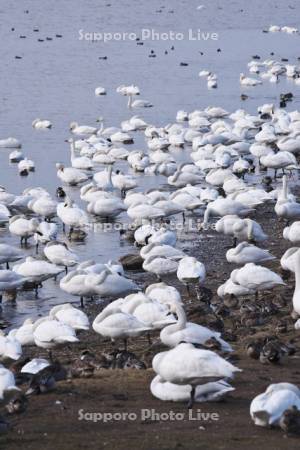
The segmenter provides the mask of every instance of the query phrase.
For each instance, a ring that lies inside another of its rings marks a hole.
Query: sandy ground
[[[275,305],[274,310],[261,316],[259,325],[256,317],[249,316],[249,320],[241,322],[241,315],[238,307],[219,312],[222,318],[219,323],[196,299],[193,295],[187,298],[185,289],[173,279],[167,280],[181,289],[190,320],[217,328],[224,324],[224,337],[230,341],[235,350],[234,361],[243,371],[232,383],[236,389],[223,402],[195,404],[193,411],[219,413],[219,420],[188,420],[188,411],[185,404],[158,401],[151,394],[149,385],[154,375],[151,366],[152,356],[163,348],[158,341],[158,336],[154,334],[152,348],[145,337],[130,341],[129,349],[145,362],[147,369],[110,370],[100,369],[90,378],[76,378],[58,382],[54,390],[48,393],[30,397],[27,411],[17,415],[5,416],[13,428],[6,434],[0,436],[0,449],[58,449],[134,449],[242,449],[264,448],[269,449],[299,449],[299,439],[287,436],[280,430],[255,427],[250,418],[249,408],[252,398],[263,391],[271,383],[285,381],[299,384],[300,377],[299,338],[293,328],[293,321],[290,315],[294,281],[291,276],[286,287],[262,294],[260,302]],[[201,234],[195,231],[186,235],[183,231],[179,241],[181,247],[204,262],[208,272],[206,286],[212,294],[212,302],[219,302],[216,293],[217,287],[227,279],[234,266],[227,264],[224,255],[231,240],[210,230]],[[266,336],[277,336],[284,343],[292,342],[296,350],[295,354],[286,358],[281,364],[263,364],[250,358],[245,351],[246,342]],[[280,257],[289,246],[281,237],[284,224],[276,220],[272,204],[257,209],[255,217],[269,235],[269,240],[264,244],[275,256]],[[111,344],[92,332],[80,335],[81,344],[55,351],[55,357],[68,366],[78,356],[80,351],[87,348],[97,355],[112,349]],[[79,411],[104,413],[137,413],[137,420],[112,421],[105,423],[79,420]],[[184,413],[185,419],[176,421],[142,420],[141,411],[144,407],[159,413],[172,411]],[[155,280],[147,273],[130,273],[142,285]],[[103,307],[99,304],[87,304],[86,310],[92,319]],[[47,356],[43,351],[27,350],[28,356]],[[279,259],[267,265],[280,273]],[[287,326],[285,331],[279,324]]]

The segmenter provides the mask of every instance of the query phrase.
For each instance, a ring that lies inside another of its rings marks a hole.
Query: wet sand
[[[178,449],[202,448],[221,449],[252,449],[256,446],[268,449],[299,448],[299,440],[275,429],[267,429],[254,426],[250,418],[249,409],[251,400],[271,383],[284,381],[299,384],[300,368],[299,350],[300,344],[300,334],[294,330],[291,316],[294,281],[292,275],[286,286],[260,295],[259,302],[269,306],[273,303],[272,311],[261,316],[262,323],[258,325],[256,318],[251,316],[241,324],[240,307],[220,309],[220,322],[192,295],[188,297],[185,288],[173,277],[166,281],[180,289],[185,303],[189,319],[218,330],[224,326],[224,336],[232,345],[235,351],[233,358],[234,363],[244,371],[231,382],[236,389],[224,401],[217,403],[201,403],[194,405],[194,411],[219,413],[219,421],[188,420],[188,411],[185,404],[160,401],[152,396],[149,386],[154,374],[151,368],[151,358],[164,348],[159,342],[158,333],[154,334],[151,348],[145,336],[129,340],[129,350],[134,352],[147,366],[147,370],[127,369],[103,369],[97,370],[92,378],[76,378],[58,382],[53,392],[30,397],[27,412],[18,415],[6,416],[12,426],[11,431],[0,437],[1,448],[10,449],[79,449],[83,448],[98,449],[106,448],[113,449]],[[227,279],[234,267],[225,261],[225,252],[232,243],[230,239],[210,230],[203,232],[182,233],[179,246],[204,262],[207,269],[206,289],[213,303],[222,303],[216,295],[217,287]],[[296,351],[294,355],[286,357],[281,364],[263,364],[246,355],[245,346],[249,341],[267,336],[277,336],[281,342],[292,343]],[[277,220],[274,211],[274,206],[270,204],[257,208],[255,218],[270,237],[263,245],[278,258],[290,245],[281,238],[284,223]],[[68,367],[83,349],[88,349],[100,357],[103,351],[112,351],[112,345],[93,332],[80,334],[80,343],[70,348],[55,350],[55,358]],[[79,411],[104,413],[137,413],[137,420],[114,421],[105,423],[79,420]],[[173,411],[186,414],[185,420],[175,421],[141,420],[141,411],[145,408],[153,409],[158,413]],[[130,277],[136,279],[141,286],[156,280],[147,273],[129,272]],[[87,302],[85,310],[92,320],[103,307],[99,301],[95,304]],[[25,350],[25,356],[47,356],[45,352],[35,349]],[[278,259],[266,265],[281,274]],[[285,323],[286,331],[277,325]],[[248,299],[249,304],[254,304],[254,299]]]

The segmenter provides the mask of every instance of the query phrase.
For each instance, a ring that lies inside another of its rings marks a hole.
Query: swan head
[[[71,131],[78,127],[78,123],[76,122],[71,122],[69,126],[69,128]]]
[[[65,166],[63,165],[65,164],[60,163],[56,163],[56,169],[59,171],[63,171]]]

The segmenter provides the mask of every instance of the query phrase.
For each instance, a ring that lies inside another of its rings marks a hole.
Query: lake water
[[[36,162],[36,171],[27,177],[19,177],[15,165],[8,163],[9,149],[0,149],[0,184],[17,195],[30,186],[43,186],[53,194],[60,183],[56,176],[55,162],[61,161],[69,165],[69,145],[64,141],[70,137],[69,122],[76,121],[81,124],[95,125],[97,117],[104,116],[106,126],[119,126],[121,121],[130,117],[125,98],[116,93],[116,87],[121,84],[137,84],[141,91],[141,97],[152,102],[155,107],[137,112],[150,124],[163,125],[174,121],[178,109],[190,111],[212,105],[221,106],[230,111],[241,107],[254,114],[258,105],[273,102],[278,105],[280,92],[292,91],[295,97],[288,110],[299,109],[299,87],[282,77],[277,85],[266,82],[255,88],[240,88],[239,74],[247,71],[247,64],[253,55],[259,54],[262,59],[271,58],[279,61],[284,56],[293,64],[300,57],[299,36],[280,33],[262,33],[271,24],[297,26],[297,1],[225,1],[206,0],[202,9],[197,9],[201,2],[193,0],[159,1],[133,0],[129,1],[65,0],[58,2],[27,0],[21,3],[10,0],[0,6],[1,72],[0,138],[14,136],[21,140],[24,154]],[[10,324],[20,323],[28,315],[35,316],[48,310],[52,305],[67,301],[78,301],[59,290],[53,281],[47,281],[40,293],[40,298],[36,301],[32,292],[20,293],[15,306],[7,302],[2,305],[2,318]],[[118,232],[91,232],[84,244],[72,246],[82,260],[93,257],[103,262],[129,252],[130,246],[119,241]],[[157,33],[183,33],[185,40],[147,40],[140,46],[135,40],[113,41],[108,42],[80,40],[80,30],[85,33],[135,33],[140,37],[143,29],[150,29]],[[200,69],[208,69],[218,74],[218,89],[208,91],[205,79],[198,78]],[[50,119],[54,129],[47,131],[36,131],[30,124],[37,117]],[[165,178],[138,176],[141,188],[150,188],[166,182]],[[218,33],[218,40],[188,40],[189,29],[193,33]],[[135,142],[130,149],[147,149],[142,133],[134,133]],[[18,245],[17,240],[8,235],[7,230],[0,230],[0,241]],[[93,90],[98,86],[107,88],[107,96],[96,97]],[[187,150],[173,153],[178,160],[188,158]],[[79,189],[69,188],[68,193],[77,200]],[[250,96],[246,102],[239,100],[242,92]],[[156,58],[148,58],[152,49],[156,53]],[[181,61],[189,66],[180,66]],[[33,253],[32,247],[27,253]]]

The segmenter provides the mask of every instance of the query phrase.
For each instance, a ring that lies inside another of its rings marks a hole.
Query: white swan
[[[265,241],[268,237],[264,232],[261,226],[255,221],[251,219],[247,218],[246,219],[238,220],[234,223],[232,229],[233,235],[235,239],[243,240],[247,240],[257,242],[261,242]]]
[[[88,135],[86,136],[92,135],[97,133],[97,128],[89,126],[84,125],[80,125],[76,122],[72,122],[71,124],[70,122],[70,130],[73,134],[80,135]]]
[[[145,293],[150,299],[156,300],[160,303],[169,305],[174,303],[176,304],[177,303],[182,304],[180,292],[174,287],[168,285],[163,282],[159,282],[161,283],[155,283],[150,285],[146,288]]]
[[[291,226],[285,227],[283,231],[283,235],[284,239],[286,239],[295,244],[300,244],[300,221],[295,221]]]
[[[283,255],[280,260],[281,267],[285,270],[287,270],[295,273],[297,262],[297,255],[299,248],[297,247],[293,247],[286,250],[286,251]]]
[[[2,139],[0,141],[0,148],[21,148],[21,142],[17,139],[12,137],[8,137],[10,138]]]
[[[271,289],[276,286],[285,285],[281,277],[269,269],[252,263],[247,263],[244,267],[240,269],[236,269],[231,272],[230,278],[233,282],[238,284],[248,289],[252,289],[256,291],[260,290]]]
[[[123,212],[127,210],[127,209],[123,202],[119,198],[113,197],[108,198],[104,198],[98,199],[88,204],[87,209],[88,212],[95,215],[103,218],[107,218],[107,219],[116,217]]]
[[[48,129],[52,128],[52,123],[48,120],[36,118],[32,123],[32,127],[36,129]]]
[[[275,207],[275,211],[277,216],[280,217],[290,220],[300,219],[300,204],[294,201],[289,200],[287,194],[288,196],[287,187],[287,179],[285,174],[283,177],[283,189],[281,194],[278,198]]]
[[[138,100],[133,100],[133,96],[134,95],[130,94],[128,100],[128,105],[127,103],[128,108],[136,108],[143,107],[148,108],[146,107],[151,107],[153,106],[150,101],[140,99]]]
[[[244,86],[255,86],[263,83],[262,82],[262,81],[254,78],[246,77],[242,72],[240,75],[240,84]]]
[[[25,158],[21,160],[18,164],[18,170],[20,175],[28,175],[29,172],[33,172],[35,169],[35,165],[34,161],[30,160],[29,159],[25,157]]]
[[[173,314],[171,314],[169,308],[165,305],[163,305],[158,302],[149,300],[151,301],[141,303],[134,309],[132,313],[139,321],[143,323],[148,327],[152,329],[157,329],[159,330],[166,326],[176,322],[176,320]]]
[[[19,341],[22,346],[27,346],[34,345],[33,331],[34,327],[34,322],[31,318],[27,318],[20,327],[14,330],[14,337]]]
[[[68,197],[64,203],[59,203],[57,207],[57,214],[65,226],[70,226],[70,233],[73,228],[80,227],[78,228],[88,225],[89,221],[86,212],[81,209]]]
[[[152,256],[162,256],[171,259],[175,260],[179,260],[185,256],[184,252],[173,247],[173,246],[162,244],[164,245],[157,244],[152,242],[142,248],[140,252],[140,256],[144,259],[148,258]],[[0,248],[1,250],[1,245]]]
[[[15,384],[15,380],[13,372],[12,372],[8,369],[2,366],[0,366],[0,402],[4,400],[6,396],[10,396],[9,395],[20,391],[20,390]]]
[[[222,298],[226,296],[227,295],[233,296],[238,298],[241,297],[246,296],[253,295],[257,292],[253,289],[250,289],[246,287],[233,282],[230,278],[226,281],[226,282],[219,286],[217,291],[217,295]]]
[[[170,306],[172,312],[173,311],[177,314],[178,320],[176,324],[173,324],[166,327],[161,331],[160,336],[162,343],[170,347],[174,347],[182,342],[205,345],[205,342],[212,338],[218,341],[221,346],[223,351],[230,352],[232,351],[232,347],[221,338],[221,333],[213,331],[203,326],[191,322],[187,322],[186,314],[182,306],[178,303],[170,305]]]
[[[15,262],[23,258],[24,256],[23,251],[22,253],[19,249],[9,245],[1,243],[0,246],[0,264],[6,263],[6,268],[9,269],[9,263],[11,262]]]
[[[163,276],[172,274],[176,272],[178,267],[178,262],[172,259],[167,258],[167,257],[155,255],[152,255],[144,260],[143,267],[145,271],[153,273],[159,278]]]
[[[56,241],[52,241],[46,244],[44,249],[44,253],[47,259],[53,264],[66,267],[65,268],[67,272],[67,267],[71,267],[75,265],[79,262],[79,258],[74,252],[70,250],[65,243]]]
[[[268,250],[263,249],[259,248],[254,245],[250,244],[247,242],[242,242],[236,246],[236,248],[229,249],[226,254],[226,258],[228,262],[237,264],[239,265],[243,265],[247,263],[259,263],[276,259],[273,255],[270,254]]]
[[[3,293],[2,292],[14,290],[22,286],[27,280],[27,279],[22,276],[11,270],[0,270],[0,294]],[[1,295],[0,295],[0,301],[2,297]]]
[[[92,169],[94,165],[90,158],[86,156],[76,156],[75,147],[73,138],[72,138],[67,141],[70,143],[71,159],[71,164],[73,168],[84,170],[88,170]]]
[[[75,186],[88,180],[89,177],[82,171],[73,167],[66,167],[62,164],[61,163],[57,163],[56,165],[58,178],[66,184],[71,186]]]
[[[25,259],[23,263],[15,265],[13,269],[14,272],[22,276],[27,278],[28,281],[39,284],[46,280],[50,278],[55,277],[64,270],[63,267],[59,267],[46,261],[34,258],[30,256]]]
[[[94,320],[92,326],[94,330],[99,334],[104,337],[109,337],[113,342],[118,339],[123,339],[125,344],[125,350],[127,347],[127,339],[130,337],[135,337],[148,331],[151,329],[141,322],[135,317],[129,314],[123,312],[118,308],[108,308],[101,312]]]
[[[247,207],[241,203],[227,198],[220,198],[210,203],[207,207],[204,216],[204,221],[203,223],[204,227],[208,223],[210,216],[216,216],[235,215],[242,216],[242,217],[247,215],[253,211],[253,209]]]
[[[192,344],[182,343],[171,350],[157,354],[153,359],[152,364],[154,371],[164,380],[176,384],[184,385],[189,384],[192,386],[189,405],[189,408],[192,408],[194,400],[196,386],[210,379],[215,379],[232,378],[235,372],[239,372],[240,370],[212,351],[197,349]]]
[[[287,383],[279,383],[270,385],[264,393],[257,396],[252,400],[250,407],[250,414],[256,426],[274,426],[279,425],[279,422],[284,412],[294,406],[300,411],[300,392],[297,386]]]
[[[172,383],[165,381],[158,375],[151,381],[150,389],[153,396],[163,401],[184,402],[189,401],[191,393],[192,387],[191,385],[181,385]],[[196,403],[201,402],[214,402],[222,400],[226,394],[236,389],[222,379],[221,381],[211,382],[196,386],[194,400]]]
[[[20,237],[20,242],[22,245],[23,241],[27,244],[28,239],[33,236],[38,227],[39,223],[37,219],[33,218],[34,219],[27,219],[23,216],[18,215],[12,217],[9,222],[9,231],[13,234],[19,237]]]
[[[57,346],[61,345],[74,343],[79,342],[78,338],[76,337],[75,330],[71,327],[59,321],[46,317],[35,322],[33,334],[35,343],[37,346],[46,349],[51,349]]]
[[[57,206],[57,202],[54,200],[48,195],[43,195],[43,196],[33,199],[28,202],[28,208],[32,210],[35,214],[42,216],[45,220],[53,218],[56,214]]]
[[[18,360],[21,356],[22,354],[22,350],[21,345],[18,340],[16,340],[12,333],[7,336],[4,336],[3,332],[1,330],[0,332],[0,361],[3,362],[7,362],[14,361]]]
[[[49,317],[52,319],[55,319],[71,327],[75,330],[89,330],[89,320],[86,314],[82,311],[78,309],[73,307],[69,302],[65,304],[59,305],[52,308],[49,313]]]

